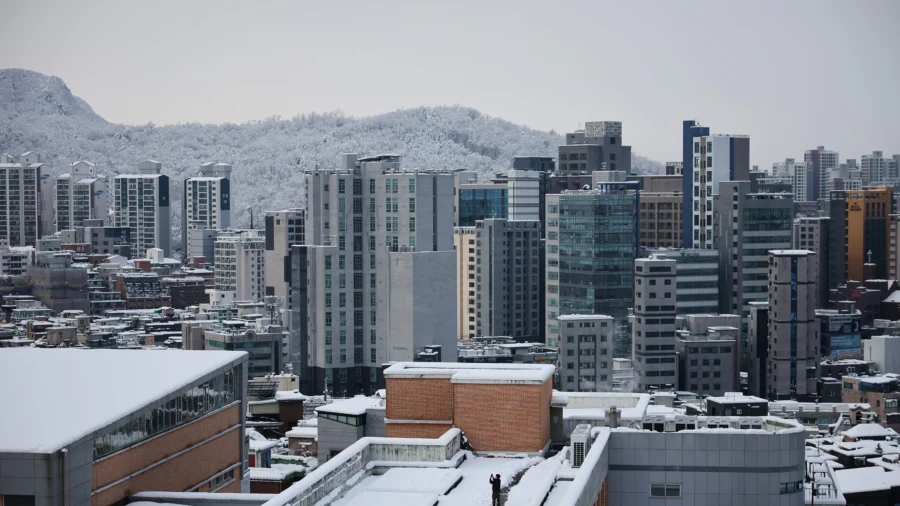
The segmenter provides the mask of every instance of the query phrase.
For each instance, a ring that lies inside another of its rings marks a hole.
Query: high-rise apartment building
[[[694,249],[714,249],[714,229],[713,214],[714,196],[720,192],[720,182],[749,180],[749,136],[707,135],[697,135],[693,139],[693,152],[690,171],[685,170],[684,177],[691,177],[690,195],[684,195],[684,214],[691,213],[691,244]]]
[[[676,264],[674,260],[650,258],[641,258],[634,261],[634,314],[632,319],[633,335],[633,363],[637,391],[646,391],[650,389],[675,388],[678,383],[677,377],[675,320],[676,314]]]
[[[885,279],[888,271],[887,267],[888,261],[889,215],[892,211],[893,188],[889,186],[882,187],[867,187],[860,190],[836,190],[831,192],[829,212],[830,216],[829,288],[833,288],[847,280],[864,281],[864,264],[873,263],[875,279]]]
[[[839,156],[838,152],[825,150],[824,146],[819,146],[815,149],[807,150],[804,155],[804,159],[813,176],[812,186],[815,192],[815,200],[828,200],[831,183],[830,171],[839,167]]]
[[[26,246],[36,246],[38,239],[43,235],[41,214],[42,210],[42,173],[47,167],[39,161],[39,156],[32,152],[26,152],[18,158],[0,152],[0,244],[11,247]]]
[[[171,253],[171,219],[169,177],[161,174],[162,164],[152,159],[138,163],[138,174],[124,174],[114,177],[114,225],[118,227],[127,227],[131,229],[132,252],[134,257],[144,257],[148,248],[161,248],[167,256]]]
[[[805,202],[817,200],[817,195],[813,172],[807,162],[799,162],[792,158],[786,158],[784,162],[776,162],[773,166],[773,176],[784,178],[790,181],[795,202]]]
[[[108,200],[110,196],[106,177],[97,174],[95,164],[85,161],[79,161],[72,164],[69,171],[57,176],[55,186],[55,202],[56,230],[70,230],[84,226],[84,220],[99,219],[108,222],[109,205]]]
[[[475,226],[476,238],[476,336],[509,336],[521,340],[539,341],[541,333],[540,293],[543,289],[540,268],[541,260],[540,249],[541,223],[535,220],[521,220],[488,219],[478,221]]]
[[[750,181],[725,181],[720,186],[720,192],[716,199],[717,231],[720,273],[720,313],[740,314],[743,318],[742,337],[746,339],[746,319],[749,314],[749,302],[756,300],[766,300],[768,292],[769,266],[769,251],[775,249],[787,249],[791,248],[794,210],[792,194],[750,193]],[[746,340],[743,349],[746,354]]]
[[[308,348],[296,352],[305,363],[300,372],[303,391],[322,392],[327,381],[329,391],[347,396],[377,390],[379,365],[389,360],[410,361],[426,345],[441,345],[444,360],[456,359],[456,261],[453,250],[453,173],[441,171],[407,170],[400,167],[400,157],[390,155],[360,158],[348,153],[339,169],[306,171],[307,200],[306,245],[292,247],[292,313],[295,317],[292,340]]]
[[[250,301],[255,302],[262,301],[265,294],[266,279],[265,274],[265,238],[261,230],[230,230],[220,232],[215,241],[215,272],[216,290],[223,292],[234,292],[234,301]]]
[[[664,250],[641,250],[645,254],[649,253],[649,258],[674,260],[676,264],[676,312],[678,316],[705,314],[719,314],[719,289],[720,279],[718,250],[700,250],[692,249]]]
[[[476,227],[454,227],[454,245],[457,263],[457,339],[465,339],[477,336],[476,328]]]
[[[805,400],[816,394],[819,375],[819,324],[815,314],[816,302],[816,279],[818,272],[816,253],[804,250],[773,250],[770,254],[771,278],[769,283],[768,304],[769,309],[768,316],[769,354],[766,367],[766,396],[771,399],[794,399]]]
[[[560,194],[547,196],[546,273],[546,309],[547,341],[551,346],[557,344],[559,332],[558,316],[570,314],[603,314],[612,316],[616,323],[614,346],[615,357],[629,357],[631,352],[631,336],[628,327],[628,308],[632,307],[634,286],[634,260],[636,256],[639,200],[637,185],[633,183],[605,183],[592,190],[570,191]]]
[[[613,346],[615,322],[611,316],[603,315],[565,315],[559,317],[559,376],[560,390],[568,392],[592,392],[611,391],[612,382]]]
[[[681,248],[683,242],[681,233],[682,209],[681,176],[630,176],[628,180],[639,182],[641,190],[640,197],[639,237],[641,248]]]
[[[197,176],[187,178],[184,182],[184,192],[182,202],[182,246],[188,258],[200,256],[204,256],[202,241],[189,241],[189,234],[191,230],[223,230],[231,227],[231,209],[232,203],[230,183],[232,168],[230,164],[209,162],[201,165],[200,170]]]
[[[882,151],[873,151],[872,155],[863,155],[860,164],[860,175],[864,185],[874,186],[881,185],[892,185],[896,183],[898,179],[896,158],[885,158]]]
[[[544,199],[541,190],[541,173],[535,171],[513,170],[509,171],[507,175],[508,184],[508,219],[515,221],[542,221],[541,203]]]
[[[585,122],[585,129],[566,134],[565,145],[559,146],[558,155],[559,164],[558,171],[561,176],[584,174],[588,175],[596,171],[623,171],[627,174],[631,174],[631,147],[623,145],[622,136],[622,123],[613,121]]]
[[[888,260],[887,264],[888,279],[900,279],[900,214],[891,214],[889,216],[888,251]]]
[[[830,279],[830,268],[829,270],[831,244],[830,235],[831,231],[830,218],[825,216],[799,216],[794,220],[793,229],[793,249],[808,250],[816,253],[819,272],[817,278],[817,307],[826,307],[829,299]]]
[[[694,184],[693,180],[694,146],[694,138],[709,135],[710,129],[701,125],[695,120],[684,120],[682,124],[682,192],[683,202],[682,227],[683,247],[692,248],[694,243],[693,238],[693,211],[693,200]]]
[[[265,272],[266,284],[265,295],[270,296],[277,296],[282,298],[282,308],[290,308],[292,295],[291,290],[290,267],[291,246],[305,243],[305,230],[306,214],[304,209],[285,209],[287,210],[267,212],[265,216]]]

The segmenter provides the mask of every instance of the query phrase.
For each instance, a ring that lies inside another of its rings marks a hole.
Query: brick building
[[[241,492],[245,453],[245,386],[247,354],[232,352],[170,352],[56,349],[36,350],[24,348],[0,350],[0,383],[18,386],[0,391],[0,404],[7,407],[0,419],[0,457],[3,461],[3,472],[0,476],[0,502],[5,503],[4,496],[18,496],[13,504],[91,506],[122,504],[129,495],[144,491]],[[110,381],[110,378],[142,378],[138,381]],[[65,371],[64,379],[52,371]],[[35,377],[34,370],[47,372]]]
[[[885,426],[896,430],[900,428],[900,379],[892,375],[882,376],[843,376],[842,401],[846,403],[868,403],[872,412],[876,413],[878,417],[878,422]],[[853,420],[854,424],[858,420]]]
[[[396,363],[384,371],[387,394],[385,425],[387,437],[438,438],[453,426],[463,430],[475,451],[541,453],[550,443],[550,405],[554,367],[549,365],[454,363]],[[515,423],[526,419],[528,423]]]

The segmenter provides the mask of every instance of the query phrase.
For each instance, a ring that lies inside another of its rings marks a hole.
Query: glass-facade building
[[[615,357],[631,357],[631,335],[628,322],[628,310],[633,304],[634,278],[634,262],[637,251],[639,197],[636,184],[612,183],[598,185],[597,189],[567,192],[547,196],[546,312],[547,316],[547,339],[549,344],[557,345],[559,333],[558,315],[608,315],[614,318],[616,327],[613,352]]]
[[[474,227],[476,221],[493,218],[508,219],[508,190],[506,186],[496,185],[462,185],[458,190],[457,201],[458,227]]]

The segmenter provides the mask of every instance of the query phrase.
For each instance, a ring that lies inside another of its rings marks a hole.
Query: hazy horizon
[[[232,123],[339,110],[355,118],[420,106],[462,105],[527,127],[564,133],[593,120],[618,120],[624,123],[623,140],[639,154],[661,161],[680,158],[680,126],[683,119],[698,119],[715,133],[737,133],[751,135],[751,162],[765,168],[821,144],[840,152],[842,160],[873,152],[898,153],[900,100],[893,84],[900,76],[900,36],[895,28],[900,18],[900,3],[884,1],[857,3],[799,1],[785,4],[772,1],[738,4],[714,2],[654,3],[571,2],[561,6],[537,2],[459,2],[435,5],[399,0],[371,3],[276,2],[263,5],[205,1],[137,3],[0,0],[6,23],[1,35],[0,68],[17,67],[57,76],[107,121],[130,124]]]

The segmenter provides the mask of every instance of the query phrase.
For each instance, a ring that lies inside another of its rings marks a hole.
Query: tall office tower
[[[565,315],[559,317],[560,330],[559,355],[559,376],[560,390],[568,392],[596,392],[611,391],[612,381],[613,346],[615,321],[610,315]]]
[[[162,164],[152,159],[138,163],[138,174],[123,174],[114,177],[114,225],[118,227],[127,227],[131,229],[132,253],[134,257],[145,257],[147,249],[156,247],[163,250],[167,257],[171,252],[171,215],[169,190],[169,177],[161,174]]]
[[[361,158],[349,153],[343,156],[343,166],[335,170],[310,170],[305,173],[307,198],[306,243],[305,250],[308,258],[308,272],[293,285],[293,308],[296,315],[308,297],[308,321],[302,321],[291,330],[309,343],[306,367],[311,370],[308,391],[321,392],[327,377],[329,389],[337,394],[373,393],[378,384],[377,374],[380,364],[390,360],[409,361],[427,345],[441,345],[443,360],[456,360],[456,261],[453,249],[453,176],[450,172],[401,169],[399,156],[389,155]],[[347,335],[348,343],[342,346],[328,337],[338,338],[341,332]],[[297,295],[304,282],[309,282],[307,297]],[[338,356],[342,349],[346,355],[345,363],[329,359]]]
[[[623,145],[622,138],[622,122],[586,122],[584,130],[580,130],[566,134],[565,144],[558,147],[558,174],[562,176],[586,174],[590,175],[593,171],[620,170],[631,174],[631,147]]]
[[[864,281],[864,263],[875,263],[875,279],[885,279],[887,275],[889,224],[888,216],[892,211],[893,188],[889,186],[884,187],[867,187],[860,190],[831,191],[830,214],[829,288],[833,288],[847,280]]]
[[[552,190],[553,177],[556,172],[556,163],[553,157],[535,156],[518,156],[513,158],[513,169],[509,171],[507,175],[511,192],[516,188],[516,193],[521,188],[529,188],[535,186],[531,180],[536,172],[539,199],[538,204],[539,222],[544,223],[546,207],[546,195],[557,192]],[[511,207],[509,213],[510,219],[531,219]],[[542,228],[542,238],[545,238],[545,230]],[[530,205],[524,207],[530,210]],[[518,203],[526,203],[522,201]]]
[[[476,227],[454,227],[454,245],[457,263],[457,339],[465,339],[477,336],[476,329]]]
[[[684,120],[682,124],[682,192],[683,202],[682,206],[683,214],[682,229],[683,247],[692,248],[694,244],[693,237],[693,216],[692,212],[693,206],[693,200],[694,184],[693,180],[694,146],[694,138],[709,135],[709,127],[700,126],[696,120]]]
[[[719,258],[718,251],[710,250],[680,249],[682,250],[642,250],[642,253],[649,253],[648,258],[663,260],[674,260],[676,264],[676,314],[680,316],[704,314],[719,314]]]
[[[693,154],[690,173],[685,172],[685,177],[690,177],[692,182],[691,195],[685,197],[684,214],[691,213],[691,244],[694,249],[713,249],[714,241],[713,204],[715,195],[720,192],[720,182],[749,180],[749,136],[715,135],[700,135],[693,138]]]
[[[188,258],[192,257],[203,256],[201,240],[199,248],[197,241],[189,241],[189,234],[191,230],[223,230],[231,227],[231,198],[230,179],[232,168],[230,164],[209,162],[202,164],[198,175],[185,179],[182,206],[182,246]]]
[[[794,220],[793,229],[793,249],[808,250],[812,251],[816,254],[819,271],[817,277],[817,307],[822,308],[827,307],[829,299],[830,275],[830,250],[831,246],[830,235],[830,218],[821,216],[799,216]]]
[[[78,228],[83,226],[85,220],[100,219],[107,223],[109,207],[108,200],[109,194],[106,176],[97,175],[95,165],[85,161],[79,161],[72,164],[69,171],[59,175],[56,179],[55,204],[56,220],[56,229],[60,231]]]
[[[508,171],[508,219],[514,221],[541,221],[541,206],[540,173],[535,171],[513,170]]]
[[[885,184],[893,184],[895,178],[890,178],[894,162],[893,158],[884,158],[882,151],[873,151],[872,155],[863,155],[860,164],[861,177],[863,184],[873,186]]]
[[[807,164],[812,174],[813,178],[812,186],[814,190],[816,200],[828,200],[829,196],[830,176],[830,170],[839,167],[839,156],[838,152],[825,150],[824,146],[819,146],[815,149],[807,150],[804,155],[804,160]]]
[[[769,301],[754,301],[749,303],[748,330],[748,365],[745,369],[748,373],[748,382],[749,392],[755,396],[765,396],[768,390],[767,379],[767,371],[769,352],[769,327],[768,323],[769,313]]]
[[[474,226],[477,220],[489,218],[507,218],[509,207],[508,192],[508,182],[477,183],[476,173],[472,171],[458,171],[453,173],[454,183],[454,207],[453,226],[466,227]]]
[[[666,162],[665,167],[665,175],[679,175],[679,176],[683,174],[683,166],[682,162],[671,161],[673,162]]]
[[[720,184],[720,192],[716,199],[717,232],[720,270],[720,313],[740,314],[742,318],[742,351],[746,355],[747,318],[749,314],[749,301],[766,300],[768,283],[768,251],[774,249],[787,249],[791,247],[794,203],[791,194],[755,194],[750,192],[750,181],[727,181]]]
[[[777,177],[782,177],[786,178],[791,182],[792,190],[795,202],[805,202],[817,200],[817,194],[814,179],[814,175],[808,163],[804,162],[798,162],[791,158],[786,158],[784,162],[776,162],[773,166],[773,175]]]
[[[676,309],[676,261],[667,259],[641,258],[634,261],[634,315],[632,320],[633,330],[633,363],[637,391],[642,392],[652,389],[675,388],[678,383],[677,376],[675,323]]]
[[[634,286],[633,275],[638,243],[637,235],[639,198],[636,182],[599,184],[596,189],[566,192],[562,194],[547,196],[546,285],[546,310],[547,342],[552,346],[557,344],[559,332],[558,316],[570,314],[603,314],[612,316],[616,323],[614,346],[615,357],[628,357],[631,353],[631,334],[628,328],[628,308],[632,307]]]
[[[681,248],[683,243],[681,235],[682,209],[681,176],[674,175],[670,176],[651,176],[630,176],[627,180],[636,181],[640,184],[640,226],[639,230],[640,246],[644,248]]]
[[[887,264],[888,278],[894,280],[900,279],[900,214],[890,214],[889,219],[888,250],[888,260]]]
[[[818,271],[818,260],[814,252],[803,250],[772,250],[770,254],[771,277],[768,295],[769,308],[768,321],[769,347],[771,352],[767,358],[766,373],[766,396],[771,399],[790,399],[807,400],[816,394],[819,375],[819,324],[815,314],[816,302],[816,278]]]
[[[540,277],[540,222],[536,220],[521,220],[488,219],[476,221],[476,336],[509,336],[521,341],[538,341],[541,335],[541,309],[539,305],[540,293],[543,289]]]
[[[280,211],[270,211],[265,214],[265,276],[266,282],[265,295],[282,297],[282,308],[291,308],[291,303],[290,262],[291,246],[305,243],[305,230],[306,214],[304,209],[288,209]]]
[[[265,238],[261,230],[231,230],[220,231],[215,241],[215,273],[216,291],[233,292],[235,301],[250,301],[255,302],[262,301],[265,294]]]
[[[9,154],[0,153],[0,245],[12,247],[36,245],[43,232],[41,215],[42,207],[42,172],[47,167],[39,159],[38,155],[32,152],[26,152],[17,159]]]

